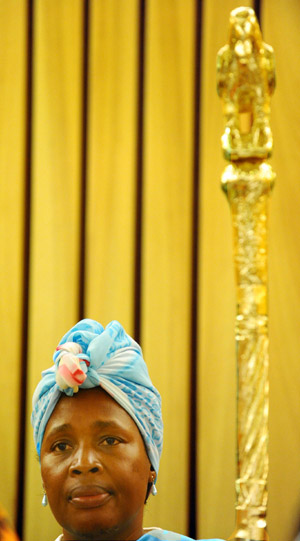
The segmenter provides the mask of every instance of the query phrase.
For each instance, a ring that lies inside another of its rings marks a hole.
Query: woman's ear
[[[156,478],[156,473],[152,468],[152,466],[149,473],[149,476],[148,483],[151,483],[151,485],[153,484]]]
[[[151,464],[148,480],[147,491],[145,501],[145,505],[147,501],[156,478],[156,473]]]

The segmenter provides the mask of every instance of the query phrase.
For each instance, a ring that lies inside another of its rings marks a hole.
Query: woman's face
[[[64,540],[136,540],[143,534],[142,525],[144,505],[148,484],[153,479],[150,464],[141,435],[135,423],[125,410],[120,406],[100,387],[89,390],[81,390],[72,397],[62,396],[55,409],[47,425],[41,450],[41,470],[43,482],[51,509],[57,521],[63,528]]]

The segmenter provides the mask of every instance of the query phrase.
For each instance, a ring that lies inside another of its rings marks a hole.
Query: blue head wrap
[[[157,474],[162,447],[163,429],[160,395],[150,379],[140,346],[128,335],[117,321],[113,321],[105,328],[99,323],[90,319],[84,319],[76,324],[61,340],[57,349],[53,356],[54,366],[42,372],[42,378],[34,392],[32,404],[33,408],[31,419],[34,431],[34,440],[39,457],[46,425],[56,405],[63,393],[71,397],[79,388],[86,389],[100,386],[118,403],[122,406],[135,422],[144,440],[148,456],[152,466]]]

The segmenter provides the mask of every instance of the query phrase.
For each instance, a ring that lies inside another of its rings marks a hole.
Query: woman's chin
[[[74,522],[71,527],[63,525],[64,539],[66,541],[75,539],[79,541],[85,541],[102,540],[104,541],[113,539],[116,540],[118,539],[119,528],[111,523],[99,523],[89,520],[85,516],[85,520],[79,521]]]

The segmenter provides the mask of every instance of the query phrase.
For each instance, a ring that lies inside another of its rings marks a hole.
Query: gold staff
[[[226,194],[231,209],[234,237],[234,259],[237,291],[236,342],[238,377],[237,410],[237,433],[236,528],[230,539],[253,541],[268,540],[266,517],[267,512],[268,442],[268,414],[269,400],[268,363],[267,264],[267,233],[268,199],[275,177],[271,167],[265,160],[270,157],[272,149],[272,136],[269,123],[270,113],[270,99],[275,87],[275,74],[273,49],[262,41],[261,32],[254,11],[250,8],[242,7],[231,11],[230,18],[229,42],[217,54],[217,91],[222,100],[225,119],[225,131],[222,137],[222,145],[225,157],[229,162],[222,176],[222,187]]]

